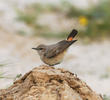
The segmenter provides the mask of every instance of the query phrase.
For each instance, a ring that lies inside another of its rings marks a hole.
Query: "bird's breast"
[[[43,62],[47,64],[52,66],[53,65],[60,64],[58,63],[62,62],[63,59],[66,52],[67,51],[63,51],[63,52],[57,55],[58,56],[51,57],[53,58],[42,57]]]

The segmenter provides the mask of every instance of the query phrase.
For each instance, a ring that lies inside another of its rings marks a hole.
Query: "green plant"
[[[64,35],[60,34],[65,32],[63,30],[56,35],[50,33],[54,33],[56,32],[52,32],[48,26],[40,25],[38,22],[38,17],[44,13],[48,13],[49,12],[61,14],[68,19],[75,18],[73,19],[77,20],[80,25],[79,30],[79,36],[83,38],[88,38],[94,40],[92,39],[107,37],[109,38],[110,36],[109,31],[110,33],[110,20],[109,22],[110,14],[110,10],[109,12],[110,6],[110,1],[108,0],[100,0],[99,4],[97,5],[90,5],[92,6],[88,9],[81,9],[77,8],[74,6],[69,2],[65,0],[61,0],[61,4],[60,5],[48,4],[45,5],[41,4],[32,4],[26,8],[26,9],[22,11],[20,10],[16,10],[18,14],[18,16],[17,20],[20,21],[24,22],[26,25],[32,29],[32,33],[35,35],[33,36],[37,35],[51,37],[55,37],[53,36],[60,37]],[[22,32],[20,30],[20,34],[24,34],[25,32],[23,29]]]
[[[6,66],[8,64],[0,62],[0,68]],[[3,77],[4,73],[0,71],[0,78],[4,78],[4,75]]]
[[[106,100],[110,100],[110,96],[104,95],[103,94],[103,99]]]

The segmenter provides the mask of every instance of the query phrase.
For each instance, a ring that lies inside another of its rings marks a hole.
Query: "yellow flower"
[[[79,23],[83,26],[86,26],[88,24],[88,20],[85,16],[81,16],[79,19]]]

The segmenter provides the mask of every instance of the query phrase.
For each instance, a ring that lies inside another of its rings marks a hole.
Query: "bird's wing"
[[[48,48],[45,54],[45,55],[47,58],[51,58],[55,56],[56,56],[68,48],[71,44],[75,42],[77,40],[70,41],[64,40],[57,43],[58,44],[51,45],[48,47],[49,49]]]

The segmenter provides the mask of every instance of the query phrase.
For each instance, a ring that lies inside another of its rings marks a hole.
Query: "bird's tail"
[[[72,41],[75,36],[77,35],[78,31],[74,29],[73,29],[71,33],[68,35],[67,40],[68,41]]]

